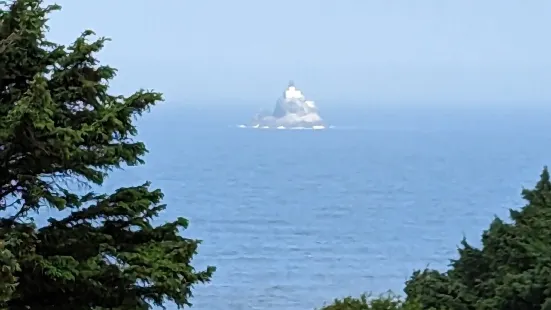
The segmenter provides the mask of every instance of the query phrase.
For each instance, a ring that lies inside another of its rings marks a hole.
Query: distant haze
[[[121,70],[114,87],[117,91],[126,92],[142,87],[159,89],[173,102],[232,99],[233,100],[273,102],[292,78],[310,99],[318,101],[361,100],[368,102],[439,102],[447,103],[486,102],[538,103],[551,101],[551,0],[514,1],[510,0],[428,0],[424,1],[342,0],[284,0],[262,1],[254,0],[214,1],[166,0],[155,3],[150,1],[63,1],[57,2],[65,8],[51,18],[52,39],[69,42],[84,28],[93,28],[98,34],[114,38],[100,58]]]

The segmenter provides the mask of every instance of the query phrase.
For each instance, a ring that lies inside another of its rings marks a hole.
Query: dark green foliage
[[[366,294],[362,294],[359,298],[348,297],[341,299],[336,299],[332,304],[326,305],[319,310],[424,310],[418,303],[411,301],[404,301],[392,294],[383,295],[376,298],[372,298]]]
[[[108,172],[123,165],[143,164],[141,157],[146,153],[145,145],[132,139],[136,132],[133,120],[163,98],[159,93],[142,90],[128,97],[108,94],[108,81],[115,76],[115,69],[99,65],[94,55],[103,48],[106,38],[90,41],[91,31],[84,32],[72,45],[67,47],[49,42],[45,39],[47,15],[60,7],[43,5],[41,0],[18,0],[0,5],[0,308],[20,309],[148,309],[152,305],[162,305],[169,299],[180,306],[188,305],[192,286],[209,280],[214,268],[196,272],[190,262],[200,241],[182,238],[179,232],[187,227],[187,220],[181,219],[155,227],[151,222],[165,206],[161,202],[163,196],[160,191],[150,189],[148,184],[119,189],[114,194],[82,193],[92,184],[101,185]],[[57,220],[51,219],[45,227],[36,227],[32,215],[48,208],[68,212],[67,217]]]
[[[523,190],[523,197],[529,202],[521,211],[510,210],[512,222],[508,223],[496,218],[482,236],[482,247],[478,249],[471,246],[464,240],[459,251],[459,258],[452,261],[449,271],[442,273],[431,270],[417,271],[407,283],[405,291],[409,300],[418,300],[426,307],[443,307],[460,310],[528,310],[551,309],[551,186],[549,173],[546,167],[533,190]]]
[[[348,297],[326,306],[321,310],[428,310],[439,309],[462,310],[551,310],[551,184],[548,169],[545,167],[535,188],[531,190],[524,189],[522,193],[528,204],[519,211],[510,210],[511,223],[507,223],[496,217],[491,225],[482,235],[482,247],[479,249],[472,246],[463,238],[458,258],[452,261],[450,269],[445,272],[427,269],[415,272],[406,284],[405,292],[407,297],[404,301],[391,295],[369,300],[364,294],[359,298]]]
[[[16,287],[16,281],[15,274],[20,270],[15,258],[11,252],[5,248],[5,241],[0,241],[0,304],[4,305],[10,299],[14,292]]]

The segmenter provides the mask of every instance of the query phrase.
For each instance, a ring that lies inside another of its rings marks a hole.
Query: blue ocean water
[[[190,220],[190,228],[184,235],[204,240],[195,261],[196,266],[215,265],[218,269],[211,283],[196,287],[193,308],[215,310],[251,309],[274,310],[314,309],[335,298],[370,291],[380,294],[390,289],[400,293],[406,280],[414,269],[426,267],[445,268],[463,236],[478,245],[480,234],[495,216],[506,217],[508,208],[517,208],[523,205],[520,195],[522,186],[531,187],[537,180],[543,166],[551,163],[550,124],[547,119],[550,109],[490,106],[486,107],[418,107],[414,105],[355,105],[326,107],[323,115],[336,128],[323,131],[291,131],[243,129],[235,127],[256,112],[254,106],[198,104],[192,105],[167,104],[156,108],[139,122],[140,138],[146,142],[150,151],[144,166],[115,173],[109,180],[108,188],[132,185],[148,180],[165,191],[168,208],[160,220],[183,216]]]

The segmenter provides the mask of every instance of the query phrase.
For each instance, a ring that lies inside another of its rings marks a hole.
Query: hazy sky
[[[340,97],[368,102],[389,101],[418,102],[422,101],[445,102],[480,101],[551,102],[551,1],[546,0],[321,0],[165,0],[153,1],[61,0],[63,10],[51,17],[52,39],[69,42],[86,27],[113,39],[100,58],[121,71],[114,86],[116,90],[126,92],[142,86],[164,91],[169,101],[190,101],[200,98],[212,99],[275,100],[291,78],[311,99],[332,101]]]

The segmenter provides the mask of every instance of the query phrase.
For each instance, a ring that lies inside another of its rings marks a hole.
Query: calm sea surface
[[[522,186],[530,187],[536,182],[543,166],[551,163],[549,109],[527,108],[424,108],[351,105],[345,108],[334,105],[325,109],[325,116],[336,128],[323,131],[295,131],[240,129],[235,126],[247,121],[257,109],[248,107],[167,104],[156,108],[139,123],[140,135],[150,150],[145,166],[116,173],[109,181],[108,189],[151,180],[155,186],[163,189],[169,206],[162,219],[186,216],[192,224],[184,235],[204,240],[195,261],[196,266],[215,265],[218,269],[211,283],[195,288],[194,309],[222,310],[245,309],[313,309],[334,298],[369,291],[381,293],[389,289],[401,293],[404,282],[414,269],[426,267],[444,268],[455,255],[458,243],[464,234],[473,243],[478,244],[480,235],[495,215],[507,217],[507,209],[523,206],[520,194]]]

